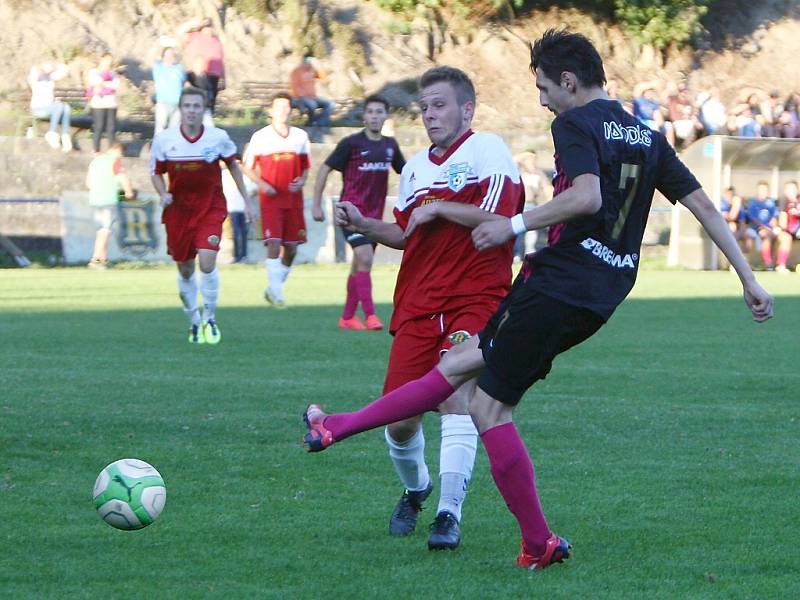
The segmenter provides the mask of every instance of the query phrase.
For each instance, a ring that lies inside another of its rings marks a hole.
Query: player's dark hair
[[[533,73],[539,68],[549,80],[559,84],[562,72],[572,72],[585,87],[601,87],[605,84],[606,80],[602,59],[590,40],[581,34],[571,32],[564,30],[548,29],[536,42],[530,45],[530,55],[531,59],[530,68]]]
[[[272,97],[270,104],[274,103],[276,101],[274,100],[283,99],[287,100],[291,103],[292,99],[291,95],[285,92],[279,92]]]
[[[179,106],[181,105],[184,97],[189,96],[199,96],[202,98],[204,107],[207,106],[207,96],[205,91],[201,89],[194,87],[189,86],[182,89],[179,99]]]
[[[383,97],[377,94],[371,94],[365,98],[364,103],[364,107],[366,110],[367,105],[371,103],[381,103],[384,107],[388,114],[390,109],[390,105],[388,101]]]
[[[468,75],[459,69],[447,66],[433,67],[427,71],[421,76],[419,84],[421,89],[440,82],[447,82],[454,88],[459,106],[462,106],[468,102],[476,103],[476,95],[474,86]]]

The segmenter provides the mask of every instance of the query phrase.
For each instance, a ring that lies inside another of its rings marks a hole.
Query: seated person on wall
[[[665,120],[661,104],[658,98],[656,87],[656,82],[644,82],[636,85],[634,89],[633,110],[633,115],[649,128],[653,130],[662,132],[667,138],[670,144],[674,146],[675,141],[674,136],[674,132],[670,123]]]
[[[780,231],[778,235],[778,259],[775,271],[782,272],[788,272],[787,264],[792,248],[793,240],[800,240],[800,204],[797,199],[799,190],[797,181],[791,180],[784,184],[784,195],[778,220]],[[800,261],[795,268],[796,272],[800,273]]]
[[[686,146],[696,139],[703,131],[703,126],[697,116],[697,112],[690,98],[687,86],[685,82],[681,81],[676,84],[675,93],[671,95],[668,100],[668,118],[672,125],[674,132],[675,141],[683,146]]]
[[[73,148],[70,130],[70,123],[71,109],[68,103],[55,100],[55,83],[67,75],[69,71],[67,66],[62,63],[57,64],[46,62],[40,65],[31,67],[28,77],[28,83],[32,91],[30,106],[31,113],[35,118],[49,119],[50,123],[49,131],[45,134],[45,139],[50,146],[55,149],[61,147],[64,152],[69,152]],[[60,138],[57,130],[60,122],[61,128],[61,134]]]
[[[316,88],[316,79],[323,80],[327,77],[311,53],[306,53],[301,64],[291,71],[290,78],[290,93],[292,97],[292,105],[308,115],[308,126],[325,126],[329,124],[334,106],[333,102],[317,95]],[[317,114],[318,109],[321,113]]]
[[[708,92],[704,92],[698,95],[699,113],[699,119],[703,126],[705,135],[720,134],[727,134],[726,127],[728,117],[726,108],[720,97],[720,92],[718,87],[712,87]]]
[[[174,47],[167,47],[162,48],[160,59],[154,62],[152,69],[155,93],[155,122],[154,135],[169,127],[177,127],[180,123],[179,98],[187,78],[186,70],[178,61]]]
[[[778,226],[778,217],[779,213],[776,199],[769,197],[769,184],[765,181],[759,181],[757,188],[757,195],[748,201],[747,210],[747,218],[748,224],[747,235],[753,239],[759,247],[765,269],[772,270],[774,267],[772,245],[781,231]]]

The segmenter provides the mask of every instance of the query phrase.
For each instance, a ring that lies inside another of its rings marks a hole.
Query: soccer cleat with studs
[[[426,488],[420,491],[410,491],[406,489],[397,504],[390,518],[389,529],[390,536],[405,536],[410,534],[415,530],[418,516],[423,507],[423,503],[433,490],[433,483],[429,482]]]
[[[221,340],[221,333],[215,319],[209,319],[203,323],[203,332],[205,343],[212,345],[218,344]]]
[[[366,330],[367,328],[358,316],[354,316],[349,319],[345,319],[341,316],[338,322],[338,327],[342,329],[357,330]]]
[[[429,550],[455,550],[458,546],[460,542],[460,530],[458,521],[455,516],[448,511],[443,511],[438,513],[434,521],[430,526],[430,533],[428,541],[428,546]]]
[[[334,443],[333,434],[325,428],[323,422],[327,416],[319,405],[315,404],[310,404],[304,413],[303,418],[308,430],[303,439],[304,444],[307,444],[307,452],[321,452]]]
[[[540,570],[548,567],[555,563],[560,563],[569,558],[572,547],[567,540],[561,538],[555,534],[551,534],[546,543],[546,547],[545,551],[541,557],[535,557],[528,552],[522,540],[519,554],[516,562],[517,566],[532,570]]]
[[[200,325],[195,325],[193,324],[189,331],[189,335],[188,339],[189,343],[194,344],[201,344],[205,343],[205,339],[203,329]]]

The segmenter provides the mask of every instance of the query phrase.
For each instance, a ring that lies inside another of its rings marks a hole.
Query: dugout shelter
[[[744,201],[755,195],[758,180],[766,180],[769,184],[772,198],[780,199],[784,182],[791,180],[800,180],[800,140],[773,138],[746,138],[715,135],[698,139],[680,154],[681,159],[696,176],[711,199],[719,209],[723,189],[733,185]],[[677,203],[672,210],[668,265],[698,269],[715,270],[720,267],[721,254],[688,209]]]

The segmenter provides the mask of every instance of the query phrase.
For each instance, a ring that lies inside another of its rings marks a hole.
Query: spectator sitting
[[[706,135],[718,134],[722,134],[726,133],[727,116],[725,104],[721,101],[719,88],[713,87],[709,92],[698,95],[699,113],[699,119]]]
[[[101,148],[101,141],[104,130],[107,136],[109,147],[113,144],[116,138],[116,115],[118,104],[117,96],[120,85],[119,79],[113,68],[113,57],[108,53],[104,53],[101,57],[97,67],[89,70],[87,76],[87,93],[92,114],[93,145],[95,153],[99,153]]]
[[[769,184],[765,181],[759,181],[757,188],[757,195],[748,201],[747,210],[747,216],[748,226],[747,235],[760,245],[761,256],[766,269],[772,270],[774,266],[772,248],[772,243],[780,232],[778,225],[779,212],[775,199],[769,196]]]
[[[760,112],[763,118],[762,127],[762,135],[768,137],[779,137],[778,132],[778,126],[779,120],[784,110],[784,105],[780,98],[780,92],[777,90],[772,90],[767,99],[760,103]]]
[[[32,91],[30,106],[31,113],[35,118],[49,119],[50,123],[49,131],[45,134],[45,139],[50,146],[55,149],[61,147],[65,153],[73,149],[70,131],[70,123],[71,109],[68,103],[55,100],[55,82],[61,79],[68,74],[68,67],[64,64],[55,64],[46,62],[38,66],[32,66],[28,76],[28,82]],[[61,127],[61,135],[60,139],[57,130],[60,121]]]
[[[307,53],[303,58],[303,62],[290,73],[290,91],[292,98],[292,104],[303,112],[307,113],[309,118],[308,125],[313,126],[328,126],[333,109],[333,102],[317,95],[316,90],[316,79],[323,80],[327,77],[319,67],[317,62],[312,55]],[[316,115],[318,108],[322,111],[320,115]]]
[[[735,238],[739,241],[743,236],[743,228],[745,219],[745,215],[742,204],[742,198],[736,193],[735,188],[731,186],[724,190],[720,203],[720,212],[728,225]]]
[[[695,108],[692,103],[689,96],[688,89],[685,82],[681,81],[676,84],[676,89],[675,93],[670,95],[668,101],[668,118],[672,125],[674,132],[674,136],[676,143],[687,145],[692,142],[703,128],[696,114]]]
[[[798,194],[799,190],[797,181],[791,180],[784,183],[783,194],[778,221],[779,228],[776,272],[784,273],[788,272],[787,264],[791,251],[793,240],[800,239],[800,206],[798,202]]]
[[[782,138],[795,138],[800,137],[800,120],[799,120],[796,112],[788,110],[784,110],[779,116],[774,126],[774,136]]]
[[[756,112],[760,113],[760,109],[757,104],[752,101],[755,95],[751,94],[746,101],[737,105],[732,108],[728,128],[732,135],[736,135],[744,137],[756,138],[761,137],[761,126],[756,117]]]
[[[165,129],[178,126],[180,122],[179,100],[182,88],[187,79],[187,74],[182,65],[177,62],[174,47],[165,47],[162,51],[160,60],[154,62],[152,71],[155,90],[155,124],[154,135]]]
[[[178,29],[179,38],[184,50],[184,60],[189,67],[188,80],[192,85],[206,92],[207,102],[206,106],[212,116],[215,111],[215,107],[218,91],[225,89],[223,47],[213,28],[210,19],[193,19],[181,25]]]
[[[86,185],[89,190],[89,203],[94,209],[94,217],[97,228],[92,258],[87,266],[91,268],[106,268],[108,261],[108,244],[112,226],[116,215],[115,211],[119,198],[120,190],[123,190],[125,199],[133,199],[134,195],[130,180],[122,164],[123,147],[122,143],[116,141],[111,143],[107,151],[96,156],[90,163],[86,177]]]
[[[654,82],[644,82],[636,85],[634,89],[633,110],[633,115],[649,128],[664,133],[671,145],[674,145],[674,134],[670,125],[665,121],[660,102],[658,98]]]

